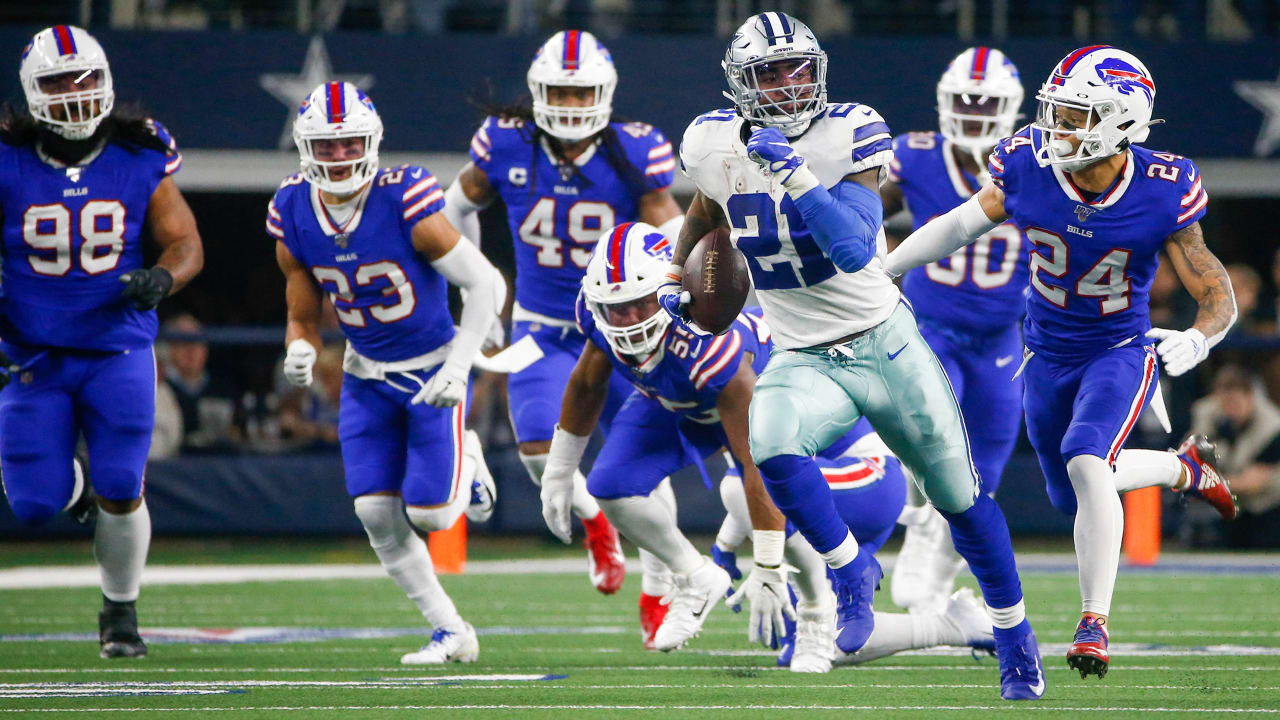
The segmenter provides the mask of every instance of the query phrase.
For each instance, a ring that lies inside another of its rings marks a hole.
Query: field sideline
[[[717,718],[766,717],[1081,717],[1280,715],[1280,555],[1166,555],[1156,570],[1121,570],[1111,624],[1115,659],[1107,679],[1083,681],[1062,660],[1079,609],[1072,557],[1053,552],[1020,554],[1029,611],[1044,648],[1049,690],[1042,702],[1013,704],[1000,701],[995,660],[952,649],[901,655],[821,676],[775,670],[771,654],[745,643],[745,617],[720,608],[688,649],[668,654],[640,650],[635,605],[639,577],[632,573],[618,596],[602,597],[587,584],[580,552],[533,542],[522,543],[517,561],[504,542],[476,543],[467,574],[442,578],[463,614],[482,634],[479,663],[433,668],[399,666],[398,656],[424,643],[425,628],[409,602],[355,542],[158,543],[139,610],[151,654],[139,662],[98,660],[93,635],[99,596],[85,567],[87,543],[0,544],[0,716],[36,711],[43,717],[319,718],[442,717],[564,718],[568,717]],[[876,602],[888,610],[887,591]]]

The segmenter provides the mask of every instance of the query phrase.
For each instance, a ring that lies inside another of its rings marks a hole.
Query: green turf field
[[[820,676],[774,670],[772,656],[746,645],[745,617],[720,609],[689,648],[665,655],[640,649],[635,610],[638,576],[631,575],[619,596],[603,597],[590,588],[583,573],[521,572],[522,565],[473,563],[474,572],[442,579],[463,614],[482,633],[480,663],[429,669],[399,666],[398,656],[421,645],[421,618],[388,578],[360,579],[233,582],[145,587],[138,606],[144,633],[192,634],[196,628],[243,629],[222,639],[259,639],[238,645],[151,641],[149,657],[139,661],[98,660],[96,640],[64,637],[95,632],[99,592],[90,587],[0,589],[0,715],[40,710],[38,717],[314,718],[441,717],[597,718],[890,717],[894,718],[1053,717],[1250,716],[1280,714],[1280,557],[1246,557],[1254,566],[1227,572],[1181,567],[1179,557],[1166,555],[1164,570],[1121,572],[1111,622],[1114,660],[1106,680],[1080,680],[1060,656],[1077,619],[1078,597],[1074,572],[1062,570],[1063,556],[1029,555],[1024,579],[1028,608],[1045,652],[1049,689],[1040,703],[1001,702],[994,658],[978,662],[962,653],[905,655]],[[282,541],[265,545],[219,544],[200,552],[190,544],[158,544],[152,563],[283,563],[372,563],[355,543],[303,543],[294,551]],[[0,587],[9,587],[24,558],[46,565],[87,558],[85,544],[0,546]],[[579,553],[532,542],[523,544],[523,558],[579,559]],[[477,546],[472,559],[506,554],[506,543]],[[63,565],[64,580],[81,570]],[[878,606],[888,606],[887,591],[878,596]]]

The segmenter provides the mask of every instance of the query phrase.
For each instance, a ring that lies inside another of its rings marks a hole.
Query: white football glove
[[[1145,334],[1160,341],[1156,349],[1165,367],[1165,371],[1171,376],[1176,377],[1184,374],[1206,359],[1209,353],[1209,342],[1200,330],[1193,327],[1184,331],[1153,328]]]
[[[463,401],[466,397],[469,367],[446,360],[435,374],[429,379],[412,399],[410,404],[426,403],[435,407],[454,407]]]
[[[570,467],[562,469],[553,467],[553,463],[548,463],[542,475],[540,495],[542,506],[542,514],[549,531],[566,544],[571,544],[572,538],[571,521],[571,507],[574,490],[574,469]]]
[[[798,572],[796,568],[783,564],[775,568],[768,568],[756,564],[747,578],[725,602],[730,607],[738,611],[744,599],[750,603],[748,634],[749,642],[758,642],[767,647],[776,647],[781,641],[781,633],[785,630],[784,615],[795,621],[796,615],[791,603],[787,583],[787,574]]]
[[[288,344],[283,366],[283,373],[287,381],[291,384],[298,387],[309,387],[313,381],[313,368],[317,358],[317,351],[307,340],[299,338]]]

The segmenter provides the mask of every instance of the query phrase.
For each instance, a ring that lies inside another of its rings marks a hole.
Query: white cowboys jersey
[[[698,117],[686,130],[680,150],[682,167],[705,197],[715,200],[727,217],[733,243],[747,258],[754,286],[778,347],[792,349],[824,343],[876,326],[890,316],[901,295],[882,265],[887,249],[883,229],[878,232],[876,256],[867,266],[855,273],[840,272],[814,241],[793,201],[776,179],[767,176],[746,154],[744,120],[732,109],[721,109]],[[831,189],[846,175],[888,165],[892,158],[890,130],[875,109],[854,103],[838,103],[829,105],[802,136],[790,142],[822,184]]]

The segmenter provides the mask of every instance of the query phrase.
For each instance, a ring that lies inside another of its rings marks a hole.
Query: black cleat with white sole
[[[103,608],[99,614],[100,644],[100,656],[105,659],[110,658],[139,658],[147,656],[147,648],[138,631],[135,601],[116,602],[103,597]]]

